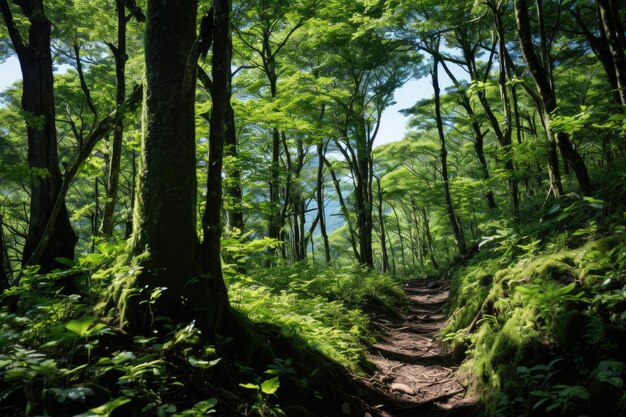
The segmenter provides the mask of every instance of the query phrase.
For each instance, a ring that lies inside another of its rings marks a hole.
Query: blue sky
[[[386,109],[382,116],[380,131],[376,140],[375,146],[403,139],[406,130],[407,120],[399,111],[413,106],[417,101],[432,96],[433,92],[430,78],[426,77],[419,80],[412,80],[407,83],[396,91],[395,96],[396,104]],[[21,74],[19,64],[15,57],[11,57],[0,65],[0,91],[2,91],[13,83],[21,78]],[[442,89],[449,86],[452,83],[444,72],[440,71]],[[460,79],[466,78],[464,72],[458,67],[451,68]]]

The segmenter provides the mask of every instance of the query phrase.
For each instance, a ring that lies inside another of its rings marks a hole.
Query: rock
[[[415,395],[415,391],[407,385],[399,383],[394,383],[390,387],[392,391],[396,391],[409,395]]]
[[[351,415],[351,407],[349,403],[345,402],[344,404],[343,402],[341,409],[342,409],[342,413],[346,415]]]
[[[428,290],[429,289],[434,289],[439,287],[440,285],[440,283],[432,281],[427,285]]]

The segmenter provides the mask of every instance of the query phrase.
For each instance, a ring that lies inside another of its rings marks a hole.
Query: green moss
[[[623,361],[609,361],[605,359],[624,355],[620,348],[626,326],[625,301],[622,288],[626,279],[625,238],[618,234],[589,241],[579,238],[576,246],[574,240],[559,232],[554,243],[548,239],[542,251],[522,254],[505,265],[494,255],[491,259],[483,255],[454,273],[446,340],[457,350],[464,349],[467,356],[461,368],[464,373],[474,378],[474,385],[486,403],[487,415],[541,415],[552,405],[565,412],[591,415],[588,406],[581,398],[591,392],[593,398],[606,387],[608,378],[619,387],[611,398],[617,398],[626,392],[621,384],[623,374],[617,375],[623,367],[615,365],[612,371],[598,371],[607,363],[623,364]],[[610,405],[602,403],[608,415],[625,408],[614,400]],[[480,319],[470,335],[466,333],[474,319]],[[535,408],[541,398],[547,399]]]

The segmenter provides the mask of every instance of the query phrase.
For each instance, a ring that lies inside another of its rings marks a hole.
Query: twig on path
[[[390,411],[415,409],[431,405],[436,402],[445,399],[449,398],[460,393],[464,393],[465,389],[457,389],[459,390],[449,392],[439,396],[431,398],[425,401],[417,403],[410,405],[401,406],[390,409]]]
[[[402,363],[398,365],[391,368],[390,367],[390,372],[394,372],[395,370],[400,368],[408,364],[404,363]]]

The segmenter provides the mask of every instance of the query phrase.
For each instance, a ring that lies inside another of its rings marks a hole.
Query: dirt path
[[[363,380],[375,393],[371,406],[372,412],[383,417],[425,416],[470,416],[475,414],[475,398],[464,398],[466,389],[456,376],[457,367],[446,348],[437,342],[438,333],[446,321],[443,309],[449,293],[449,286],[447,280],[441,279],[412,280],[407,284],[406,289],[409,305],[407,312],[394,320],[379,320],[376,324],[383,331],[378,343],[374,345],[369,359],[378,367],[378,371],[369,379]]]

